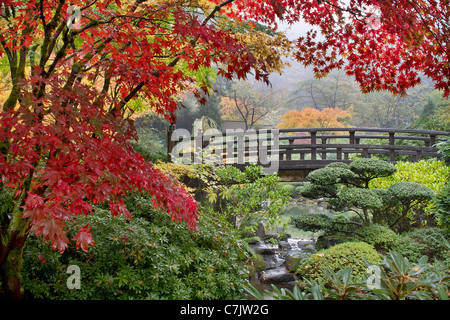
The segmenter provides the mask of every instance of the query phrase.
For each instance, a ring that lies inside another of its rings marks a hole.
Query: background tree
[[[245,130],[252,128],[257,124],[275,114],[279,109],[283,107],[283,102],[284,90],[275,90],[258,87],[256,82],[252,83],[241,81],[231,83],[225,91],[222,91],[221,108],[222,116],[224,120],[239,120],[243,122],[245,126]]]
[[[346,110],[352,106],[356,101],[355,95],[359,94],[359,89],[351,77],[346,76],[342,71],[335,71],[323,78],[319,79],[312,77],[309,79],[303,79],[295,83],[295,88],[290,91],[289,96],[289,105],[296,109],[302,109],[306,107],[313,108],[320,110],[327,108],[338,108],[344,110]]]
[[[338,108],[325,108],[320,111],[316,109],[310,108],[306,108],[300,111],[296,110],[292,110],[281,116],[280,119],[281,123],[276,126],[279,128],[317,128],[340,127],[345,127],[349,116],[348,112],[345,111]]]

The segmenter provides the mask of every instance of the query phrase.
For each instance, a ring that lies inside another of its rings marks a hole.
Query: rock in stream
[[[270,241],[266,240],[261,243],[251,245],[256,254],[260,254],[266,263],[265,269],[258,274],[258,280],[263,283],[272,284],[290,283],[297,280],[294,274],[289,271],[295,261],[295,258],[307,256],[313,252],[315,252],[314,241],[313,239],[305,238],[288,238],[287,240],[278,242],[280,244],[273,245]]]

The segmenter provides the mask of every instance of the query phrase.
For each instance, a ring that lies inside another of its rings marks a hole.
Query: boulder
[[[261,244],[260,244],[254,248],[254,251],[262,255],[272,255],[277,253],[279,249],[277,245],[272,245],[268,243],[263,243]]]
[[[296,267],[299,263],[299,259],[303,258],[307,258],[309,255],[309,253],[299,249],[295,249],[287,252],[284,257],[285,258],[285,262],[284,266],[289,270],[291,270]]]
[[[278,254],[277,254],[269,255],[262,255],[263,258],[266,263],[266,270],[271,269],[277,268],[283,266],[285,262],[285,259],[281,258],[280,258]]]
[[[292,248],[291,244],[287,241],[280,241],[279,246],[280,249],[290,249]]]
[[[282,267],[280,267],[264,271],[261,275],[260,277],[260,281],[264,283],[285,283],[293,281],[295,281],[295,279],[294,275],[287,270],[283,265]]]
[[[260,238],[260,239],[264,239],[266,235],[265,233],[265,229],[264,225],[260,222],[259,221],[256,231],[256,236]]]

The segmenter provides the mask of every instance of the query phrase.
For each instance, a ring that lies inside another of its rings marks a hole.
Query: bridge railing
[[[266,164],[271,161],[278,161],[281,168],[300,167],[320,167],[334,161],[350,162],[355,156],[369,158],[373,155],[385,155],[389,161],[396,161],[401,156],[409,156],[410,160],[417,161],[425,157],[433,157],[438,159],[442,157],[435,145],[437,142],[445,140],[445,136],[449,136],[450,132],[409,129],[375,128],[366,128],[347,127],[343,128],[313,128],[244,130],[230,130],[203,134],[199,132],[192,137],[181,139],[178,135],[169,134],[169,152],[174,156],[179,158],[180,152],[191,161],[202,162],[208,157],[227,164],[239,164],[243,165],[253,163]],[[179,144],[182,140],[185,145],[181,149]]]
[[[424,130],[406,129],[372,128],[312,128],[308,129],[280,129],[280,141],[284,140],[288,141],[288,145],[280,145],[280,161],[287,160],[292,160],[292,154],[300,154],[300,160],[305,160],[308,154],[310,161],[325,160],[331,158],[338,160],[349,160],[351,155],[357,155],[368,158],[375,154],[387,155],[390,161],[395,161],[398,156],[411,156],[413,161],[417,161],[426,156],[435,157],[440,159],[442,155],[437,152],[439,150],[434,146],[437,142],[446,140],[442,137],[450,135],[448,132]]]

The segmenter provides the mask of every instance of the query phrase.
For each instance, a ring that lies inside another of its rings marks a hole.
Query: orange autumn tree
[[[308,107],[299,111],[295,109],[288,112],[280,117],[281,123],[276,126],[279,128],[317,128],[340,127],[347,127],[346,121],[350,118],[350,114],[346,111],[338,108],[327,108],[320,110],[313,108]]]

